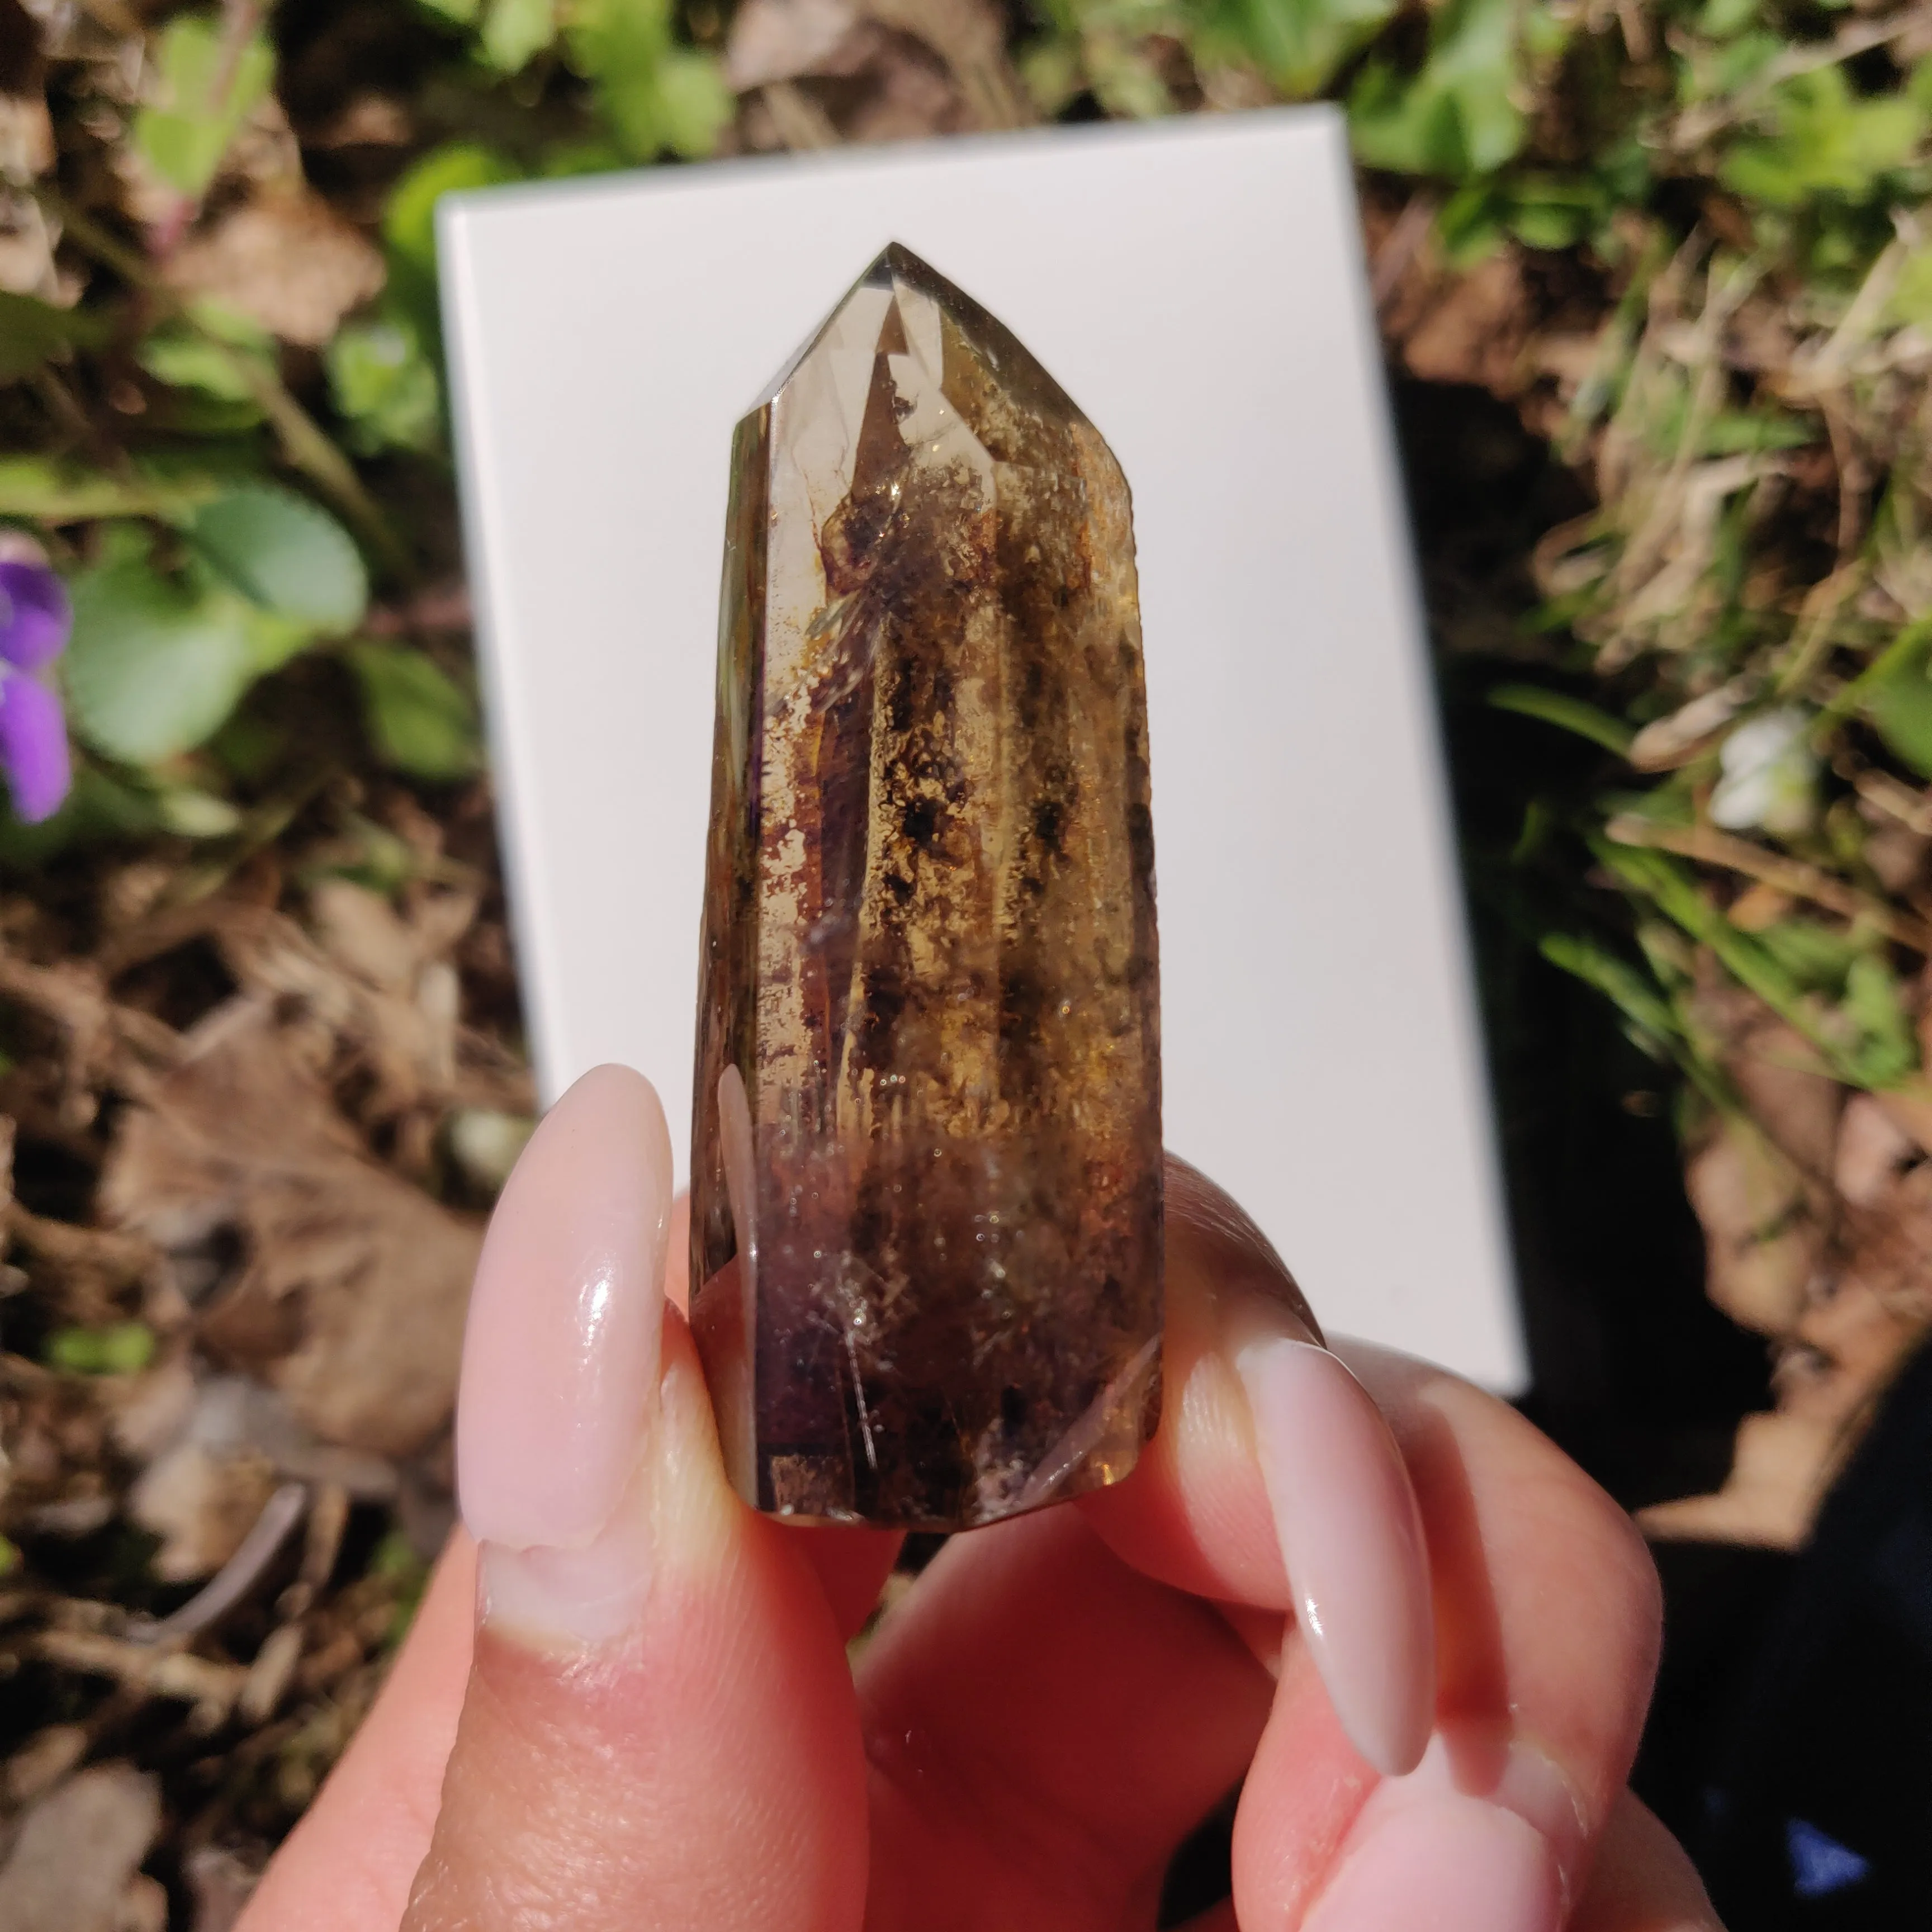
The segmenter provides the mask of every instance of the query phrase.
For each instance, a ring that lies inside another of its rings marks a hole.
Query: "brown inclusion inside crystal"
[[[1143,676],[1130,501],[1120,467],[1094,429],[1009,331],[896,244],[881,256],[736,433],[725,560],[694,1126],[693,1316],[734,1482],[759,1508],[806,1516],[951,1528],[992,1520],[1116,1479],[1130,1468],[1157,1413],[1161,1307],[1158,996]]]

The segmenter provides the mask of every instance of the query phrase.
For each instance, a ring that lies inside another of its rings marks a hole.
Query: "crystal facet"
[[[897,244],[883,253],[736,429],[724,578],[694,1119],[692,1310],[733,1480],[749,1502],[784,1515],[952,1528],[987,1522],[1118,1479],[1131,1467],[1158,1414],[1162,1275],[1158,988],[1144,682],[1130,496],[1119,464],[1078,410],[1001,323]]]

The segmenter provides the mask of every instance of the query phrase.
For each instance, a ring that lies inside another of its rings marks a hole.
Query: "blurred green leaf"
[[[112,323],[97,311],[60,308],[26,295],[0,290],[0,383],[19,380],[75,348],[100,348],[112,334]]]
[[[1714,40],[1725,40],[1755,25],[1762,16],[1762,0],[1706,0],[1696,20],[1696,29],[1700,34]]]
[[[1810,919],[1790,916],[1762,929],[1756,935],[1758,941],[1802,988],[1837,994],[1843,991],[1850,967],[1864,950],[1861,941],[1845,928]]]
[[[502,152],[479,142],[457,140],[435,148],[411,164],[393,188],[383,218],[383,237],[393,256],[424,274],[434,275],[436,262],[435,206],[444,194],[504,184],[521,178],[522,170]]]
[[[1847,1051],[1850,1065],[1858,1084],[1874,1089],[1894,1084],[1917,1068],[1919,1058],[1915,1036],[1896,978],[1881,958],[1868,952],[1853,961],[1848,970],[1840,1012],[1854,1030],[1854,1041]]]
[[[1824,194],[1859,200],[1870,196],[1885,175],[1904,166],[1912,157],[1927,131],[1927,111],[1911,98],[1898,95],[1865,98],[1855,94],[1841,66],[1828,65],[1782,82],[1772,93],[1767,116],[1770,132],[1736,140],[1719,163],[1718,177],[1732,192],[1773,207],[1789,209]]]
[[[1922,245],[1911,252],[1902,264],[1886,304],[1886,320],[1893,325],[1915,325],[1923,329],[1932,329],[1932,245]]]
[[[34,825],[22,825],[4,806],[0,806],[0,862],[26,867],[44,866],[71,846],[103,838],[146,837],[158,830],[158,818],[151,794],[88,760],[77,764],[68,799],[52,817]]]
[[[439,340],[440,320],[436,270],[435,206],[444,194],[498,185],[523,178],[523,171],[508,154],[482,142],[461,140],[446,143],[422,155],[403,173],[390,194],[382,226],[390,271],[384,308],[390,316],[405,315],[421,340],[433,344]]]
[[[157,790],[154,800],[156,818],[163,829],[178,836],[195,839],[226,837],[240,830],[242,814],[232,802],[218,796],[189,786],[167,786]]]
[[[1680,1032],[1671,1006],[1652,982],[1635,968],[1587,937],[1554,933],[1544,938],[1539,950],[1550,962],[1595,988],[1617,1006],[1652,1052],[1660,1052]]]
[[[1499,687],[1490,693],[1489,701],[1493,707],[1541,720],[1579,735],[1619,756],[1625,755],[1635,734],[1633,726],[1585,700],[1539,686],[1513,684]]]
[[[351,646],[347,656],[361,687],[367,725],[373,746],[385,762],[412,776],[435,781],[467,776],[481,766],[482,751],[476,707],[470,698],[424,652],[407,647],[364,642]]]
[[[670,0],[578,0],[568,34],[572,62],[590,83],[602,116],[618,145],[633,159],[646,161],[666,151],[688,158],[710,154],[735,112],[735,100],[713,56],[674,43]]]
[[[338,332],[324,352],[334,407],[350,426],[350,441],[364,453],[390,448],[426,452],[440,446],[442,434],[441,388],[436,368],[424,352],[419,334],[409,316],[398,313],[348,324]]]
[[[478,44],[485,60],[498,71],[508,75],[519,72],[538,53],[552,44],[558,31],[554,0],[490,0],[482,24]]]
[[[248,608],[240,598],[212,587],[196,588],[161,578],[145,560],[125,560],[82,573],[74,584],[74,631],[60,666],[74,728],[83,741],[110,757],[129,764],[151,764],[198,746],[222,723],[257,671],[248,634]]]
[[[1904,764],[1922,776],[1932,779],[1932,681],[1923,661],[1901,665],[1894,674],[1873,683],[1863,694],[1865,712],[1888,748]]]
[[[1307,98],[1321,92],[1345,61],[1370,40],[1395,10],[1394,0],[1220,0],[1206,17],[1207,45],[1216,50],[1223,43],[1252,62],[1277,90],[1292,98]]]
[[[1510,160],[1522,146],[1527,124],[1514,98],[1518,78],[1517,8],[1514,0],[1448,0],[1433,14],[1429,54],[1419,74],[1406,76],[1385,60],[1373,59],[1365,67],[1349,98],[1350,126],[1356,154],[1367,166],[1458,181],[1496,169]]]
[[[185,476],[172,479],[123,479],[73,468],[40,457],[0,457],[0,514],[55,524],[112,518],[180,515],[214,494],[219,486],[211,478]]]
[[[154,1333],[146,1324],[130,1321],[91,1328],[76,1326],[57,1328],[46,1336],[42,1357],[48,1366],[65,1372],[89,1375],[132,1374],[147,1366],[153,1358],[157,1342]]]
[[[208,188],[236,134],[250,112],[266,94],[274,72],[274,53],[266,38],[258,32],[239,44],[232,40],[223,20],[212,15],[187,14],[176,16],[162,30],[154,56],[158,99],[138,112],[134,127],[134,145],[160,178],[189,196],[198,198]]]
[[[240,358],[251,358],[263,367],[272,366],[273,340],[265,330],[222,328],[222,339],[215,339],[208,329],[184,320],[163,322],[143,338],[135,353],[139,364],[156,380],[173,387],[194,389],[218,400],[255,406],[256,393]]]
[[[355,628],[367,610],[368,587],[366,571],[353,540],[332,516],[307,499],[271,484],[254,482],[235,484],[197,510],[184,530],[196,552],[232,587],[270,614],[317,632],[338,635]]]

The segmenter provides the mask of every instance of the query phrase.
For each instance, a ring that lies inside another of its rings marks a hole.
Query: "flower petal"
[[[64,800],[70,784],[70,753],[64,717],[58,698],[45,685],[28,676],[16,674],[0,679],[0,769],[4,769],[11,793],[16,818],[26,824],[37,824],[50,816]]]
[[[38,563],[0,561],[0,658],[23,670],[37,670],[52,661],[66,645],[71,626],[71,607],[65,586],[56,572]]]

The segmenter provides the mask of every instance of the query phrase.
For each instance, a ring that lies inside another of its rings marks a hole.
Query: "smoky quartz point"
[[[1005,326],[897,244],[875,261],[736,430],[723,584],[694,1110],[692,1312],[732,1480],[747,1502],[784,1516],[951,1529],[986,1522],[1118,1480],[1131,1468],[1159,1413],[1162,1224],[1157,963],[1143,665],[1130,495],[1120,465],[1091,424]]]

